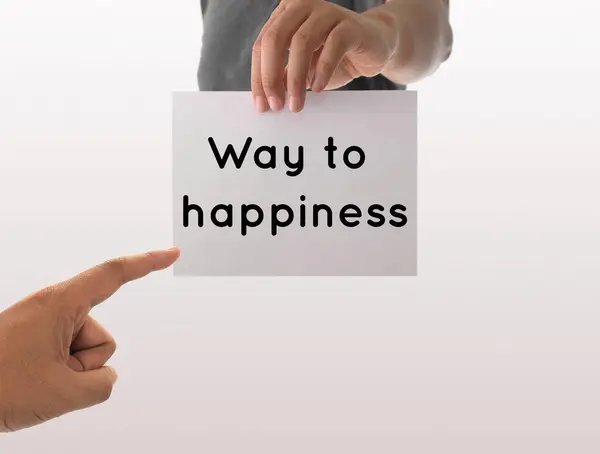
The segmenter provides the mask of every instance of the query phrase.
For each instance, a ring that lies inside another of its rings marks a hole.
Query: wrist
[[[374,31],[374,35],[379,43],[378,47],[382,55],[385,59],[382,66],[387,67],[390,62],[395,60],[402,45],[402,26],[401,21],[398,15],[386,8],[386,4],[366,11],[361,15],[371,23]]]

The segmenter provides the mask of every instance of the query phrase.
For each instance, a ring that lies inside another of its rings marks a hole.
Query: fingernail
[[[259,113],[263,113],[268,110],[268,106],[265,100],[262,96],[257,96],[255,99],[255,105],[256,109]]]
[[[301,111],[300,110],[300,100],[295,96],[290,96],[289,101],[289,107],[290,111],[295,112]]]
[[[279,99],[273,96],[272,96],[268,98],[268,102],[271,109],[271,110],[276,111],[280,110],[282,107],[280,102]]]

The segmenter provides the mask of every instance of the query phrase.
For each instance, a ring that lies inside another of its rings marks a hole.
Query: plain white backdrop
[[[168,271],[126,287],[94,314],[115,336],[120,347],[112,362],[121,376],[111,400],[100,407],[70,415],[37,428],[0,438],[2,454],[141,452],[231,453],[461,453],[596,453],[600,451],[600,353],[599,216],[600,170],[598,27],[599,3],[590,1],[451,1],[456,51],[436,76],[419,85],[420,115],[419,186],[419,278],[394,279],[175,279]],[[0,308],[7,307],[31,291],[63,279],[109,257],[167,246],[171,244],[171,91],[196,89],[195,73],[200,50],[201,22],[198,1],[1,1],[0,12]]]

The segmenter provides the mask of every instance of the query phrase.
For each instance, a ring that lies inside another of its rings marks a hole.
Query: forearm
[[[449,20],[449,7],[448,0],[388,0],[385,4],[367,11],[365,14],[381,19],[384,26],[390,27],[397,35],[397,44],[393,56],[383,69],[382,74],[392,81],[401,84],[414,83],[434,73],[438,68],[450,55],[453,42],[453,35]]]

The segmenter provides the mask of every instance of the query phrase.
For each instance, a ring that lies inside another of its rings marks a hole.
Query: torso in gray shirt
[[[201,91],[251,91],[251,57],[253,45],[260,31],[278,4],[280,0],[201,0],[204,27],[201,59],[198,71],[198,83]],[[404,87],[393,83],[381,75],[371,78],[357,78],[342,88],[349,90],[384,90],[403,89]],[[385,0],[336,0],[331,2],[360,13],[381,3]]]

